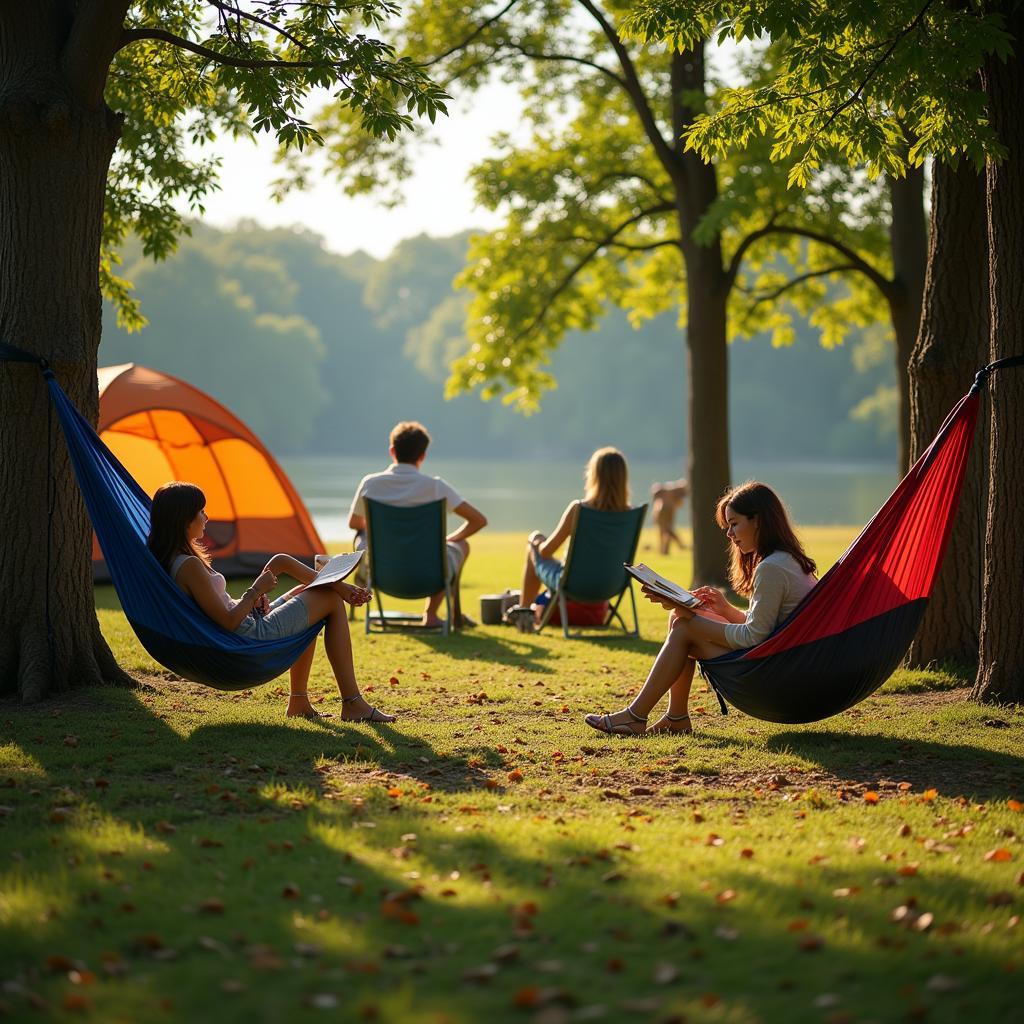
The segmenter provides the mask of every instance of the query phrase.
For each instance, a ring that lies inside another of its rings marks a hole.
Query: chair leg
[[[558,595],[560,615],[563,627],[563,632],[566,639],[570,638],[569,624],[569,620],[567,608],[567,599],[563,590],[559,590]]]

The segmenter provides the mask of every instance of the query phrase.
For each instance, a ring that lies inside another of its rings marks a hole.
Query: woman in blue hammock
[[[719,501],[715,518],[731,542],[730,581],[734,590],[750,600],[746,612],[730,604],[721,591],[704,585],[692,591],[704,607],[699,611],[689,610],[643,588],[644,596],[670,610],[668,635],[639,694],[623,710],[610,714],[588,714],[584,721],[597,731],[618,735],[640,735],[646,733],[693,733],[687,707],[696,661],[712,659],[733,650],[749,648],[765,639],[795,608],[816,583],[816,564],[805,552],[777,495],[766,484],[750,481],[734,489]],[[648,729],[648,715],[667,691],[669,706],[662,718]]]
[[[277,639],[302,633],[310,624],[326,619],[324,644],[342,699],[342,720],[383,724],[395,720],[367,703],[361,694],[355,676],[345,602],[357,607],[366,603],[372,595],[366,589],[339,582],[304,591],[317,573],[290,555],[276,554],[238,601],[227,594],[225,577],[212,569],[211,560],[202,543],[208,517],[205,512],[206,498],[200,488],[190,483],[175,481],[159,487],[152,501],[150,533],[146,544],[163,567],[209,618],[227,630],[256,639]],[[315,650],[315,639],[290,668],[290,693],[286,715],[310,718],[320,717],[310,704],[307,686]],[[270,603],[266,595],[277,585],[280,573],[296,579],[301,584]]]

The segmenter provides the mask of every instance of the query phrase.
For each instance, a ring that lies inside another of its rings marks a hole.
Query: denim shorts
[[[542,558],[534,549],[533,556],[533,563],[538,578],[544,586],[553,592],[557,589],[563,569],[563,563],[555,558]]]
[[[299,594],[289,600],[285,594],[270,603],[270,609],[265,615],[249,614],[234,631],[240,635],[258,640],[274,640],[296,635],[307,629],[310,624],[307,606]]]

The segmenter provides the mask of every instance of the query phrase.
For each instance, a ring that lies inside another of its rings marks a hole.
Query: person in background
[[[508,614],[512,619],[525,614],[524,609],[533,609],[529,621],[534,622],[542,610],[532,606],[542,587],[556,591],[564,563],[554,555],[572,534],[581,506],[606,511],[626,511],[629,507],[628,469],[625,457],[620,451],[610,446],[594,451],[587,464],[584,477],[584,496],[569,503],[550,537],[535,530],[529,535],[519,602]]]
[[[393,462],[386,470],[365,476],[361,481],[353,498],[349,515],[349,527],[356,532],[356,548],[364,547],[366,524],[365,498],[400,507],[416,506],[446,498],[448,508],[465,521],[447,537],[449,578],[454,584],[454,624],[457,628],[476,624],[462,613],[458,585],[461,573],[470,550],[468,539],[487,525],[486,517],[442,478],[424,474],[421,470],[431,439],[425,427],[414,420],[397,423],[390,433],[388,452]],[[423,626],[441,626],[438,610],[444,598],[444,590],[428,597],[423,617]]]
[[[225,629],[255,639],[278,639],[303,633],[311,624],[325,619],[324,646],[342,698],[342,720],[385,724],[395,719],[366,703],[356,682],[348,623],[343,601],[358,607],[371,599],[369,591],[340,581],[305,591],[317,572],[288,554],[274,555],[254,582],[237,601],[227,593],[225,576],[213,570],[210,557],[202,543],[207,521],[205,493],[194,484],[175,480],[160,487],[154,494],[147,547],[180,588],[186,592],[210,619]],[[287,717],[321,718],[310,704],[307,687],[316,646],[315,638],[290,668],[290,690]],[[266,594],[277,586],[279,573],[294,577],[300,585],[270,603]]]
[[[655,482],[651,488],[651,505],[652,519],[658,530],[659,554],[668,555],[673,541],[682,550],[686,546],[676,532],[674,524],[676,514],[690,491],[686,479],[680,479],[675,481]]]
[[[732,490],[719,501],[715,517],[731,543],[730,583],[736,592],[750,599],[746,612],[730,604],[721,591],[705,585],[692,591],[706,610],[693,611],[642,588],[648,599],[670,610],[668,635],[640,692],[626,708],[612,714],[587,714],[584,722],[599,731],[620,736],[664,732],[692,733],[688,702],[696,661],[712,659],[733,650],[750,648],[764,640],[792,612],[816,583],[816,563],[807,556],[776,493],[765,484],[752,480]],[[647,729],[648,715],[667,692],[669,696],[668,710],[658,722]]]

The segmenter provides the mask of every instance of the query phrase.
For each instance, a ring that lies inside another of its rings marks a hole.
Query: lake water
[[[444,477],[469,501],[487,515],[491,530],[528,532],[534,528],[550,533],[568,502],[582,493],[583,463],[570,462],[501,462],[427,457],[424,471]],[[898,483],[895,468],[878,463],[751,463],[734,461],[734,479],[741,481],[755,476],[774,487],[786,501],[796,522],[807,525],[861,525],[866,523]],[[281,463],[305,501],[321,537],[328,542],[348,541],[352,533],[347,528],[348,508],[358,482],[365,474],[384,468],[385,461],[366,456],[312,457],[282,458]],[[646,501],[651,482],[684,476],[677,462],[630,462],[633,501]],[[681,525],[689,524],[689,506],[685,505],[678,518]]]

